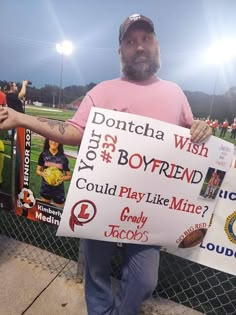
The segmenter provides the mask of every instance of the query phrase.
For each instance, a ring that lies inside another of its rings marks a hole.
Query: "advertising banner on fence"
[[[235,185],[236,177],[236,168],[231,168],[227,173],[219,193],[219,198],[214,213],[212,223],[208,230],[206,236],[200,246],[194,249],[185,249],[187,250],[179,249],[177,250],[167,249],[168,252],[187,259],[207,266],[231,274],[236,275],[236,183]]]
[[[182,248],[195,246],[201,242],[206,233],[212,213],[216,203],[216,197],[225,175],[230,166],[233,155],[233,145],[216,137],[212,137],[206,142],[198,145],[191,142],[188,129],[176,126],[160,121],[136,115],[108,110],[93,108],[90,113],[71,183],[61,221],[58,230],[57,235],[104,240],[117,242],[168,245]]]
[[[64,149],[63,145],[45,138],[37,134],[33,133],[28,129],[18,128],[17,135],[16,166],[18,170],[19,178],[17,182],[15,195],[15,210],[17,215],[24,216],[34,221],[43,222],[58,226],[60,221],[71,177],[77,154],[77,150],[74,146],[74,151],[69,151]]]

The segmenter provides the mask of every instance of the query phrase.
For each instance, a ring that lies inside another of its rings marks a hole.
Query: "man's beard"
[[[152,76],[159,70],[160,67],[159,54],[157,50],[155,53],[150,56],[149,54],[149,56],[143,52],[139,53],[136,53],[132,60],[124,60],[124,58],[121,53],[121,61],[122,71],[126,77],[127,76],[130,79],[134,81],[143,81],[148,79]],[[141,62],[136,62],[135,60],[140,57],[144,56],[147,59]]]

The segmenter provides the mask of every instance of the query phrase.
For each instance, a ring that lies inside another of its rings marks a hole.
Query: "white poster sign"
[[[130,243],[169,245],[176,247],[191,247],[199,244],[205,235],[213,211],[216,203],[216,197],[225,175],[231,164],[233,153],[233,144],[212,136],[209,141],[199,144],[195,144],[190,141],[190,134],[188,129],[141,116],[97,108],[93,108],[90,113],[67,198],[57,235]]]

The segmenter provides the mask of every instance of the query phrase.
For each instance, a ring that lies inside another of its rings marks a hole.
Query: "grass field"
[[[49,118],[58,120],[62,120],[64,121],[68,119],[68,118],[72,118],[75,112],[71,110],[59,110],[57,109],[53,110],[52,108],[44,107],[40,107],[26,106],[25,111],[28,114],[35,116],[41,116]]]
[[[236,144],[236,139],[233,139],[229,136],[231,136],[231,134],[228,130],[228,133],[227,131],[225,137],[223,138],[218,137],[220,136],[220,130],[219,130],[217,131],[215,136],[220,138],[221,139],[225,140],[234,144],[235,146]]]

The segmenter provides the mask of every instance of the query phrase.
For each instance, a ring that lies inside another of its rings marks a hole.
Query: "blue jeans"
[[[85,269],[85,295],[87,306],[88,315],[138,315],[142,302],[151,296],[156,287],[158,279],[159,259],[159,247],[155,246],[131,244],[126,244],[124,249],[124,258],[119,292],[114,296],[112,291],[110,274],[111,276],[111,257],[117,253],[117,243],[93,240],[83,240],[84,249]]]

